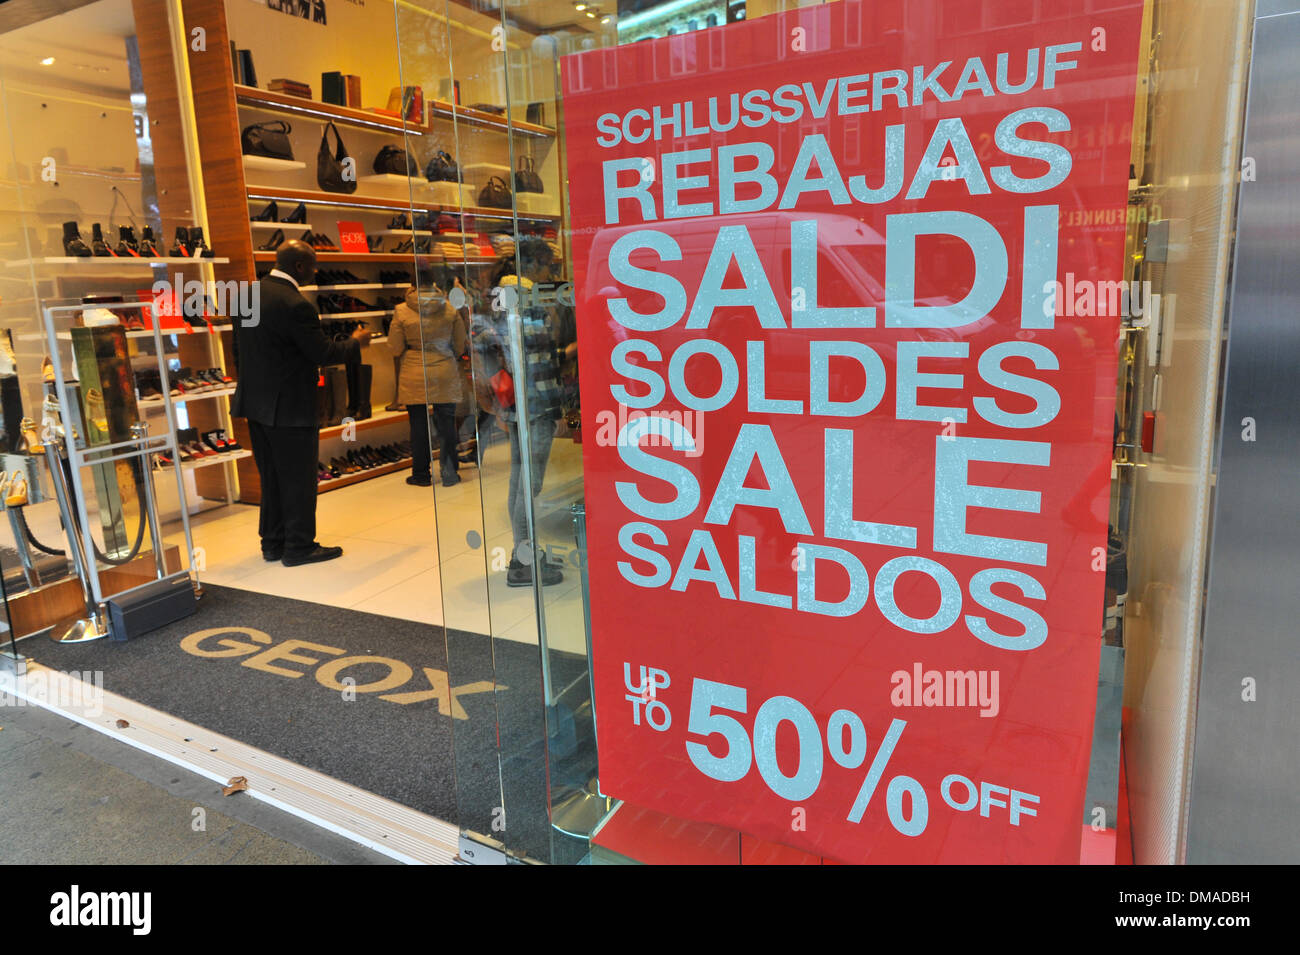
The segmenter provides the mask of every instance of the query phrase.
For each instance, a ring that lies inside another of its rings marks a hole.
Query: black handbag
[[[244,128],[241,133],[241,146],[243,154],[293,161],[294,157],[288,135],[291,131],[291,125],[285,121],[280,120],[253,124]]]
[[[415,176],[419,174],[419,167],[415,160],[408,151],[393,145],[384,145],[376,156],[373,163],[373,171],[378,174],[390,174],[404,176]]]
[[[521,157],[519,161],[519,166],[514,175],[516,192],[539,193],[544,192],[544,185],[535,170],[534,161],[531,157]]]
[[[479,205],[485,207],[509,209],[512,205],[512,194],[506,183],[501,177],[493,176],[487,182],[479,193]]]
[[[334,123],[326,123],[318,153],[317,166],[317,182],[322,190],[338,193],[354,193],[357,188],[355,161],[351,160]],[[331,154],[328,135],[333,131],[336,143],[336,147]],[[351,163],[351,175],[345,175],[346,163]]]
[[[425,173],[427,181],[434,182],[440,181],[457,182],[463,182],[461,172],[455,160],[446,152],[440,150],[434,154],[426,166]]]

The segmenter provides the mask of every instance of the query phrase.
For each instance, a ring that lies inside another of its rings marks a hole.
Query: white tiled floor
[[[343,547],[343,557],[326,563],[289,568],[261,559],[257,507],[238,504],[209,511],[192,519],[193,537],[205,582],[475,632],[536,644],[538,640],[535,603],[532,588],[507,588],[503,566],[513,542],[505,505],[509,474],[508,446],[500,444],[489,449],[483,475],[474,466],[461,466],[462,483],[452,488],[419,488],[405,484],[406,471],[379,477],[319,496],[317,509],[318,541]],[[556,441],[538,506],[539,538],[566,556],[575,546],[568,504],[581,495],[581,448],[562,438]],[[585,634],[579,570],[566,564],[564,582],[544,590],[548,644],[552,649],[585,652]],[[168,543],[181,543],[180,523],[169,526]]]

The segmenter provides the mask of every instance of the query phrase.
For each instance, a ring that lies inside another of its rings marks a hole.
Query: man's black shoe
[[[405,483],[409,485],[423,487],[430,487],[432,484],[431,476],[421,476],[411,475],[406,478]]]
[[[343,551],[341,547],[325,547],[318,544],[313,550],[300,554],[285,554],[282,560],[284,566],[294,566],[331,560],[342,556]]]
[[[262,554],[264,561],[271,562],[282,560],[284,553],[283,548],[274,548],[272,549],[263,549]]]

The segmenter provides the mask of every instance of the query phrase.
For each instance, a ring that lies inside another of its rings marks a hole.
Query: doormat
[[[131,641],[62,644],[40,639],[25,642],[23,650],[44,666],[61,671],[101,671],[104,689],[266,751],[446,821],[491,834],[503,803],[520,806],[508,842],[534,856],[547,857],[546,760],[538,647],[455,630],[445,632],[453,648],[453,668],[449,679],[444,628],[209,584],[194,615]],[[584,684],[585,659],[552,653],[555,679]],[[495,746],[498,735],[509,778],[503,800]],[[459,817],[452,734],[461,759]],[[494,694],[493,673],[502,688]]]

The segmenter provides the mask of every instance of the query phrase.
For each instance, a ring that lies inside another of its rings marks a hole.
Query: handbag
[[[350,158],[334,123],[330,122],[325,125],[317,159],[317,182],[322,190],[338,193],[354,193],[358,186],[355,171],[355,163]],[[332,154],[329,145],[329,133],[333,130],[336,146]],[[345,163],[352,163],[351,175],[345,175]]]
[[[435,153],[426,166],[425,173],[427,181],[432,182],[442,181],[455,182],[463,182],[461,172],[455,160],[447,152],[439,150]]]
[[[492,175],[479,193],[479,205],[484,207],[501,208],[510,208],[512,204],[512,193],[502,177]]]
[[[514,175],[516,192],[539,193],[544,192],[544,185],[535,170],[534,161],[531,157],[520,157],[519,166]]]
[[[288,135],[291,131],[290,124],[282,120],[253,124],[244,128],[241,133],[241,148],[243,154],[293,161],[294,157]]]
[[[373,171],[378,174],[390,174],[402,176],[415,176],[419,174],[419,167],[409,151],[393,145],[384,145],[373,160]]]
[[[503,366],[489,380],[489,384],[500,407],[506,409],[513,407],[515,399],[513,379]]]

